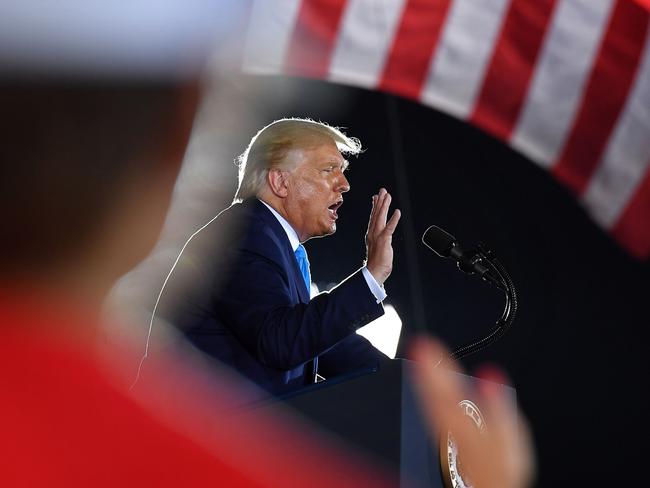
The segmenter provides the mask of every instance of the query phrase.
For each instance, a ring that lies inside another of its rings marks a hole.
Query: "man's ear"
[[[267,176],[267,182],[272,192],[278,197],[282,198],[286,198],[288,194],[288,182],[289,172],[278,168],[273,168],[268,171]]]

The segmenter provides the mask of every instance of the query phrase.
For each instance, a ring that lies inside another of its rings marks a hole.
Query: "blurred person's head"
[[[342,202],[342,194],[349,190],[349,184],[344,174],[348,164],[342,154],[358,154],[361,150],[360,142],[356,139],[345,135],[342,131],[326,124],[306,119],[292,119],[279,120],[265,127],[254,136],[246,150],[239,158],[239,187],[235,196],[235,202],[252,197],[258,197],[273,207],[291,224],[301,241],[330,234],[336,231],[337,210]]]
[[[79,274],[92,274],[107,286],[139,261],[150,251],[160,231],[190,130],[196,103],[197,85],[172,82],[94,82],[51,81],[44,83],[5,83],[0,89],[0,104],[3,108],[0,131],[3,142],[0,146],[0,204],[3,209],[3,237],[0,241],[0,268],[4,279],[76,279]],[[92,271],[85,268],[92,262]]]
[[[164,220],[197,107],[201,74],[215,41],[220,22],[225,22],[227,5],[216,0],[164,1],[147,0],[131,6],[63,1],[63,5],[35,7],[29,2],[10,1],[0,8],[3,45],[0,49],[0,104],[3,116],[0,120],[0,205],[3,209],[2,234],[0,241],[0,281],[11,286],[56,288],[88,294],[89,299],[100,299],[116,279],[144,258],[156,242]]]

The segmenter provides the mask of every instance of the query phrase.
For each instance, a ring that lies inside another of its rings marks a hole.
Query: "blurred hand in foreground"
[[[502,373],[492,367],[481,377],[489,381],[480,382],[480,407],[485,419],[486,429],[481,433],[467,418],[458,404],[464,398],[463,391],[464,386],[457,375],[449,374],[449,368],[459,371],[459,365],[446,359],[444,367],[440,366],[442,359],[448,358],[449,352],[436,340],[428,338],[419,338],[412,348],[411,357],[416,361],[415,372],[415,385],[430,429],[440,433],[451,432],[463,464],[471,474],[472,485],[478,488],[521,488],[529,486],[533,477],[535,463],[529,428],[523,418],[496,383],[504,383]]]

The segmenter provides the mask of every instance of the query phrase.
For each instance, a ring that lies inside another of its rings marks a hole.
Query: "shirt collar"
[[[268,204],[259,198],[258,200],[262,203],[269,209],[278,221],[282,226],[290,242],[293,251],[295,252],[298,247],[300,243],[298,236],[296,232],[286,220],[274,209]]]

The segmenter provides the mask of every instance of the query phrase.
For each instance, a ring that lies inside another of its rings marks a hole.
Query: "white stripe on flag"
[[[482,85],[485,71],[491,57],[500,28],[505,18],[509,1],[505,0],[455,0],[451,5],[438,47],[431,64],[421,97],[423,103],[445,111],[462,119],[466,119],[473,110],[475,99]]]
[[[301,2],[300,0],[284,0],[280,1],[268,0],[256,0],[253,6],[246,41],[242,66],[244,72],[259,74],[273,74],[281,72],[283,68],[285,55],[296,20]]]
[[[329,79],[333,81],[352,84],[367,88],[374,88],[377,84],[381,75],[392,44],[393,39],[398,28],[402,13],[406,0],[391,0],[387,1],[367,0],[349,0],[343,19],[329,70]]]
[[[641,182],[650,161],[650,29],[647,36],[644,49],[635,81],[614,131],[609,141],[603,158],[588,187],[582,198],[583,202],[597,222],[607,228],[613,228]]]
[[[545,168],[552,166],[562,148],[582,99],[584,86],[588,79],[599,47],[607,25],[613,2],[609,0],[563,0],[557,7],[529,88],[526,101],[510,142],[514,147]]]

